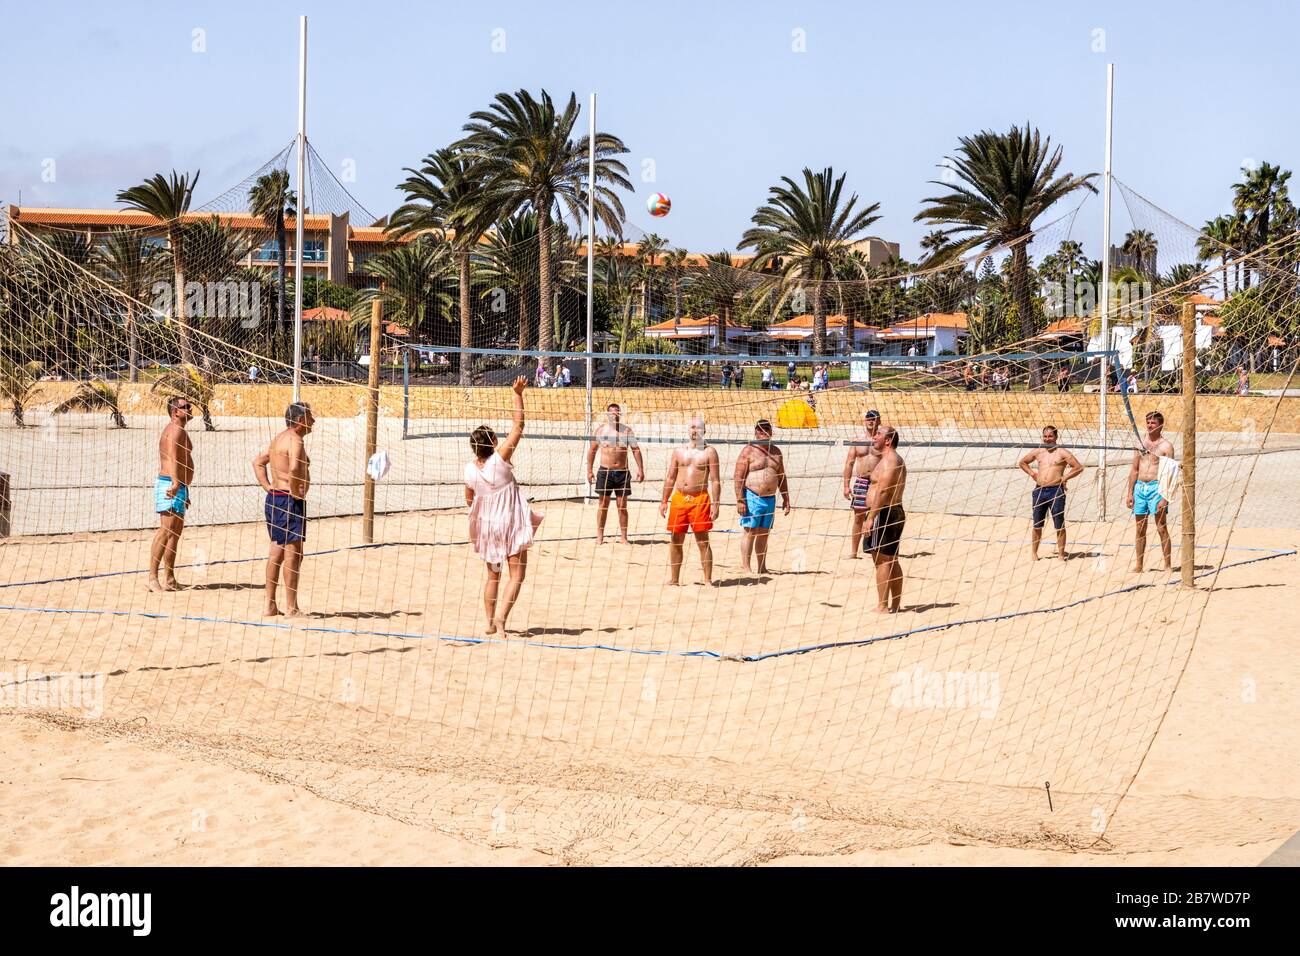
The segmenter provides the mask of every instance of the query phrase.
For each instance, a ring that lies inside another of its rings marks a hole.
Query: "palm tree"
[[[732,316],[737,301],[754,288],[746,270],[726,250],[706,255],[703,273],[699,280],[706,293],[710,307],[717,317],[716,330],[716,345],[719,352],[725,343],[726,330],[732,323]]]
[[[518,335],[517,347],[521,352],[528,349],[530,342],[529,302],[537,285],[538,265],[538,219],[535,213],[526,210],[500,222],[488,234],[482,248],[482,262],[479,268],[480,278],[491,286],[515,290],[517,295]],[[493,294],[493,288],[484,290],[484,296]]]
[[[460,367],[460,385],[471,384],[472,363],[469,353],[472,343],[471,256],[484,234],[497,218],[497,207],[481,188],[478,169],[467,152],[444,148],[426,156],[420,169],[405,169],[411,174],[399,188],[405,193],[407,201],[393,213],[387,230],[399,236],[408,236],[428,231],[439,231],[444,237],[450,232],[451,252],[458,273],[461,362]]]
[[[205,431],[214,431],[215,427],[210,414],[210,407],[215,397],[216,387],[221,378],[218,374],[205,372],[197,367],[189,365],[183,365],[179,367],[167,369],[152,383],[151,392],[167,398],[177,396],[186,399],[201,410]]]
[[[1135,271],[1142,276],[1154,276],[1156,272],[1156,258],[1158,243],[1155,237],[1149,230],[1141,229],[1131,230],[1125,237],[1121,249],[1123,253],[1133,259]]]
[[[116,201],[136,210],[152,215],[165,226],[173,263],[175,290],[174,313],[179,330],[181,358],[185,364],[195,364],[185,312],[185,269],[183,217],[188,211],[200,173],[196,172],[191,180],[188,174],[182,175],[173,170],[169,180],[160,173],[138,185],[118,192]]]
[[[0,397],[11,403],[11,413],[16,426],[20,428],[24,427],[24,415],[25,407],[31,400],[39,384],[42,367],[38,361],[18,362],[0,354]]]
[[[753,248],[757,253],[750,267],[758,272],[771,267],[775,272],[770,283],[781,290],[781,300],[811,282],[813,291],[813,354],[825,356],[826,332],[825,300],[822,283],[834,280],[837,267],[849,261],[853,242],[878,219],[879,202],[854,211],[859,199],[855,193],[842,202],[845,174],[835,178],[832,168],[828,167],[817,173],[806,167],[802,172],[804,183],[798,184],[789,177],[782,177],[782,185],[770,187],[768,202],[757,210],[752,218],[753,226],[745,232],[739,244],[740,248]]]
[[[73,411],[93,411],[108,410],[115,428],[126,428],[127,424],[121,412],[119,402],[120,386],[114,387],[103,381],[97,379],[80,383],[73,395],[53,409],[53,414],[63,414]]]
[[[920,243],[922,251],[926,254],[923,259],[928,260],[937,258],[949,241],[948,236],[940,230],[934,230],[923,237]]]
[[[375,256],[366,263],[365,272],[381,280],[381,287],[362,290],[357,298],[359,303],[381,302],[391,320],[407,327],[413,332],[425,328],[431,309],[435,314],[446,315],[453,301],[443,285],[451,267],[447,244],[436,241],[432,236],[424,235]]]
[[[1234,231],[1232,217],[1221,215],[1206,221],[1196,241],[1198,261],[1208,263],[1217,257],[1222,261],[1222,292],[1225,302],[1229,296],[1229,260],[1233,253],[1230,243]]]
[[[1081,176],[1057,173],[1061,163],[1062,147],[1051,148],[1050,138],[1041,138],[1038,129],[1023,128],[1015,127],[1005,134],[986,131],[960,139],[956,157],[949,159],[958,179],[947,194],[922,200],[929,205],[916,215],[914,220],[946,225],[945,234],[960,238],[946,250],[951,258],[981,246],[989,250],[1010,245],[1012,291],[1024,340],[1036,334],[1027,246],[1036,219],[1063,198],[1081,188],[1095,192],[1095,172]],[[1041,364],[1035,359],[1029,362],[1030,388],[1041,388]]]
[[[101,298],[90,292],[86,284],[69,278],[93,265],[93,247],[83,234],[64,231],[55,231],[40,236],[25,259],[30,285],[26,293],[29,307],[47,315],[55,331],[55,363],[74,371],[81,363],[82,355],[75,338],[74,325],[95,318]]]
[[[568,209],[574,221],[582,221],[587,200],[588,138],[577,140],[571,138],[580,111],[573,93],[561,112],[544,89],[539,100],[524,89],[512,94],[498,93],[488,110],[474,111],[464,129],[468,135],[451,148],[467,150],[468,157],[481,165],[481,201],[499,210],[501,215],[512,215],[527,206],[539,215],[539,244],[544,250],[552,247],[553,210],[558,201]],[[621,140],[610,134],[597,132],[595,139],[595,216],[606,228],[618,231],[624,212],[620,199],[609,184],[631,190],[625,165],[613,157],[628,152]],[[551,256],[540,256],[539,261],[539,284],[538,350],[551,351],[553,325]]]
[[[1074,240],[1063,240],[1058,247],[1056,255],[1064,270],[1067,277],[1072,278],[1077,270],[1082,266],[1085,260],[1081,243]]]
[[[642,267],[642,308],[643,324],[648,324],[651,320],[651,306],[655,260],[657,256],[667,248],[667,240],[655,234],[649,234],[638,243],[636,249],[636,256]]]
[[[121,292],[125,301],[128,342],[128,358],[129,380],[134,383],[139,378],[139,340],[137,316],[137,305],[148,300],[155,282],[163,273],[165,255],[139,231],[125,228],[116,228],[111,231],[101,245],[96,248],[93,255],[95,263],[106,279]]]
[[[675,320],[681,317],[682,303],[682,283],[689,260],[689,254],[686,249],[675,248],[666,251],[663,256],[662,263],[663,270],[668,276],[673,295],[673,307],[672,314]]]
[[[274,232],[277,249],[277,291],[276,306],[277,328],[283,333],[286,325],[285,298],[286,272],[286,215],[295,215],[296,198],[294,193],[289,187],[289,175],[287,170],[274,170],[258,178],[249,192],[250,209],[254,215],[260,217]]]

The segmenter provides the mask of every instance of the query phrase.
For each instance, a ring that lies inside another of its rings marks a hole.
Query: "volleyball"
[[[667,215],[671,208],[671,200],[665,195],[661,193],[656,193],[649,196],[646,204],[648,212],[653,216],[658,217],[662,217]]]

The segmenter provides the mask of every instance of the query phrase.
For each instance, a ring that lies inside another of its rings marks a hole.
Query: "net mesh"
[[[911,266],[864,248],[838,262],[833,277],[763,271],[738,254],[689,255],[629,224],[594,246],[593,352],[586,352],[585,249],[575,221],[550,221],[550,307],[543,311],[537,211],[514,212],[477,237],[368,214],[314,153],[307,158],[303,398],[311,406],[309,515],[301,591],[306,618],[264,617],[265,499],[249,462],[282,431],[292,383],[292,279],[281,290],[279,257],[294,235],[290,148],[203,207],[106,229],[9,217],[0,259],[8,514],[0,552],[5,706],[33,708],[86,729],[207,756],[304,786],[329,798],[494,845],[539,847],[569,862],[754,862],[791,853],[826,854],[947,837],[1008,845],[1145,850],[1219,832],[1213,802],[1134,795],[1129,791],[1169,706],[1221,569],[1292,561],[1296,515],[1280,479],[1300,445],[1296,409],[1276,394],[1295,371],[1297,233],[1242,248],[1212,243],[1121,184],[1123,204],[1141,238],[1115,254],[1108,341],[1102,341],[1097,265],[1082,256],[1073,211],[1018,241]],[[484,635],[484,563],[475,553],[464,508],[470,429],[509,433],[516,376],[527,376],[525,434],[510,464],[531,508],[544,514],[506,634]],[[1150,410],[1162,411],[1177,456],[1183,448],[1180,318],[1197,313],[1199,406],[1196,555],[1181,553],[1179,495],[1167,505],[1174,573],[1166,573],[1154,520],[1144,572],[1136,574],[1128,479]],[[906,474],[901,614],[878,614],[874,561],[861,552],[854,486],[871,441],[865,411],[897,431]],[[184,590],[155,593],[147,587],[157,519],[157,447],[171,394],[192,401],[195,472],[175,565]],[[680,587],[671,587],[665,481],[694,424],[718,459],[709,588],[699,540],[686,536]],[[737,460],[753,454],[758,420],[772,422],[793,507],[778,502],[764,576],[737,510]],[[1064,562],[1049,518],[1034,562],[1029,530],[1034,480],[1017,467],[1051,425],[1085,470],[1069,483]],[[364,535],[365,466],[373,449],[388,451],[392,469],[375,484],[372,540]],[[1256,808],[1245,840],[1276,836],[1295,811],[1274,802]],[[1177,566],[1194,559],[1199,589],[1178,587]],[[600,495],[609,484],[623,465],[629,495]],[[377,396],[377,435],[368,438],[367,408]]]

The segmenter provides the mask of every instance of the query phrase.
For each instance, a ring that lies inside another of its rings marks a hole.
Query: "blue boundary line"
[[[468,540],[439,542],[396,541],[354,545],[307,553],[303,557],[315,557],[352,551],[359,551],[390,547],[449,547],[469,544]],[[36,580],[20,581],[0,584],[0,590],[17,587],[46,585],[145,574],[148,569],[132,569]],[[925,536],[908,536],[909,541],[952,542],[1007,545],[1020,545],[1025,542],[1006,539],[984,539],[971,537]],[[200,563],[177,565],[181,570],[220,565],[242,564],[266,561],[266,556],[258,556],[235,559],[222,559]],[[1225,549],[1229,551],[1260,552],[1276,557],[1296,553],[1286,549],[1228,545]],[[577,535],[541,539],[540,543],[591,540],[595,535]],[[1072,547],[1105,547],[1109,542],[1073,541]],[[807,532],[810,536],[839,538],[848,535],[831,532]],[[711,533],[724,534],[738,534],[740,529],[715,527]],[[667,535],[667,531],[656,530],[639,534],[638,537]],[[1196,545],[1198,550],[1216,550],[1224,546],[1207,544]],[[1131,548],[1136,545],[1126,542],[1118,542],[1113,546]],[[191,589],[198,590],[204,589],[199,586]]]
[[[1149,588],[1181,585],[1179,581],[1134,584],[1112,591],[1086,597],[1061,605],[948,622],[863,639],[819,644],[755,655],[727,655],[708,650],[684,651],[628,648],[602,644],[559,644],[529,640],[516,641],[494,638],[418,634],[402,632],[360,630],[266,621],[253,621],[192,615],[172,615],[156,612],[27,607],[0,604],[0,611],[36,613],[98,615],[237,625],[281,630],[395,638],[405,640],[437,640],[466,644],[498,644],[560,650],[601,650],[645,656],[704,658],[752,663],[822,650],[863,646],[913,635],[940,631],[972,624],[987,623],[1066,610],[1104,598]],[[1222,570],[1296,554],[1295,549],[1285,552],[1252,558],[1204,571],[1193,577],[1198,578],[1216,574]]]

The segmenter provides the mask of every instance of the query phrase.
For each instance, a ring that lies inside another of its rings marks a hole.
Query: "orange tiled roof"
[[[1218,299],[1202,294],[1198,293],[1188,297],[1185,301],[1195,305],[1202,305],[1215,306],[1223,304],[1223,300]]]
[[[132,210],[21,207],[9,206],[10,217],[22,224],[73,227],[91,226],[160,227],[165,223],[150,214]],[[267,229],[267,224],[261,217],[245,212],[191,211],[182,217],[182,221],[193,222],[206,220],[215,216],[223,225],[243,229]],[[329,215],[308,213],[304,218],[304,229],[316,231],[328,231]],[[297,227],[293,217],[286,217],[286,228],[290,233]]]
[[[696,329],[711,326],[716,327],[719,320],[717,314],[697,318],[689,317],[679,318],[675,320],[671,319],[646,327],[644,331],[669,332],[681,329]],[[745,328],[729,318],[726,323],[726,328]]]
[[[1082,335],[1085,331],[1082,318],[1077,317],[1067,317],[1052,322],[1042,330],[1039,337],[1055,335],[1059,336],[1070,335]]]
[[[351,313],[345,310],[329,307],[319,307],[302,311],[302,318],[303,322],[321,321],[326,322],[349,322],[353,319]]]
[[[788,329],[812,329],[814,322],[814,317],[810,314],[801,314],[790,319],[770,326],[769,331]],[[848,319],[843,315],[838,314],[826,316],[826,328],[836,328],[846,326]]]

